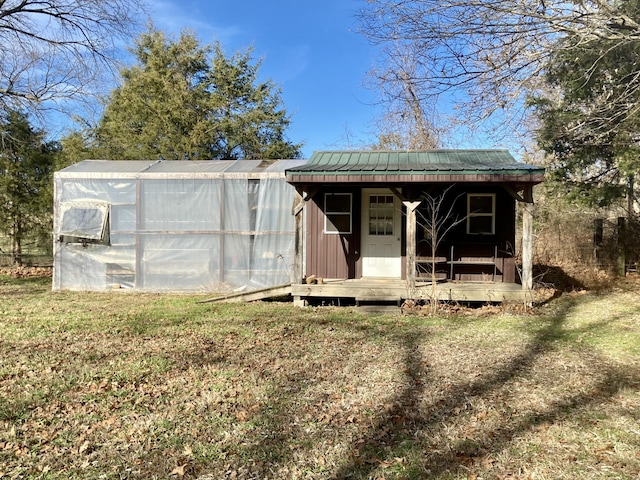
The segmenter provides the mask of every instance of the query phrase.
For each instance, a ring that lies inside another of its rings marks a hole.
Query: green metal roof
[[[287,173],[306,175],[335,175],[360,173],[381,174],[438,174],[442,173],[471,174],[543,174],[544,168],[519,162],[506,150],[427,150],[423,151],[318,151],[313,153],[311,157],[305,164],[287,169]]]

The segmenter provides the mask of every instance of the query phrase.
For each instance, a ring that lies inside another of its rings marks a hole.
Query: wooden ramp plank
[[[200,301],[197,303],[212,303],[217,302],[234,303],[255,301],[286,296],[291,294],[292,291],[291,284],[282,285],[244,292],[238,292],[220,296]]]

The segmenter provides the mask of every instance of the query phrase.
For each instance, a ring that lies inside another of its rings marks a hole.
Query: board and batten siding
[[[464,218],[466,214],[466,194],[496,194],[495,231],[494,235],[480,235],[466,234],[466,221],[462,222],[449,232],[441,244],[443,255],[449,255],[452,245],[457,253],[470,259],[474,258],[479,261],[491,259],[492,252],[497,249],[495,282],[514,283],[517,279],[514,255],[516,251],[516,201],[504,188],[482,185],[462,185],[451,191],[450,198],[459,198],[458,207],[454,212],[455,218]],[[454,269],[454,275],[448,280],[467,281],[485,281],[492,276],[493,268],[489,266],[483,269],[476,265],[457,265]]]
[[[360,274],[360,262],[359,258],[360,248],[360,215],[361,201],[356,190],[345,191],[341,189],[340,193],[352,193],[352,234],[328,234],[324,233],[325,216],[323,211],[324,197],[324,192],[317,193],[307,204],[307,223],[309,227],[306,232],[306,276],[315,275],[320,278],[338,278],[342,279],[359,278]]]

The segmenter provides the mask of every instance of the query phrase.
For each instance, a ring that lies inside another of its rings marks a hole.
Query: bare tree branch
[[[371,73],[386,93],[401,98],[407,75],[413,85],[418,87],[414,94],[425,104],[436,104],[443,94],[454,99],[457,117],[470,126],[489,119],[499,111],[501,121],[528,130],[525,102],[526,97],[544,88],[542,78],[546,62],[557,48],[575,48],[600,39],[619,44],[640,41],[640,24],[622,11],[618,2],[611,0],[576,0],[572,2],[532,0],[395,0],[368,0],[359,17],[363,33],[371,43],[380,47],[381,53],[377,69]],[[411,69],[405,71],[406,57],[412,57]],[[561,43],[559,39],[573,37],[572,43]],[[634,85],[633,90],[625,93],[632,98],[638,88]],[[614,100],[624,103],[626,96]]]
[[[35,111],[42,109],[47,102],[59,104],[70,99],[78,100],[96,93],[96,83],[104,73],[112,73],[122,42],[136,33],[144,10],[143,0],[0,0],[0,108],[20,108]]]

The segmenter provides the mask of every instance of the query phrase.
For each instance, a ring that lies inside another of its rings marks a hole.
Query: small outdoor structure
[[[445,300],[482,301],[524,300],[532,285],[532,187],[543,181],[544,168],[517,162],[506,150],[434,150],[430,151],[337,151],[315,152],[307,163],[288,168],[286,172],[287,181],[296,187],[299,196],[296,208],[296,283],[291,287],[295,302],[300,305],[319,299],[349,299],[357,302],[376,301],[400,301],[407,298],[434,297]],[[516,203],[521,203],[523,217],[521,251],[516,253]],[[522,262],[517,274],[516,258],[519,252]],[[437,238],[437,250],[432,252],[433,238]],[[438,205],[437,216],[433,215],[434,201]],[[437,288],[430,281],[435,277]]]
[[[54,174],[54,290],[103,290],[117,288],[147,291],[196,292],[226,292],[258,289],[291,283],[295,240],[293,209],[295,190],[285,179],[284,169],[302,164],[300,160],[271,161],[102,161],[91,160],[77,163]]]
[[[54,290],[105,290],[114,288],[147,291],[214,293],[240,301],[291,294],[298,306],[315,301],[341,302],[400,301],[411,298],[470,301],[526,300],[532,284],[532,187],[543,180],[544,168],[519,163],[505,150],[437,150],[429,151],[353,151],[315,152],[309,160],[249,161],[84,161],[54,173]],[[516,204],[522,205],[522,239],[516,252]],[[429,219],[443,219],[435,229]],[[432,215],[435,200],[439,208],[436,217]]]

